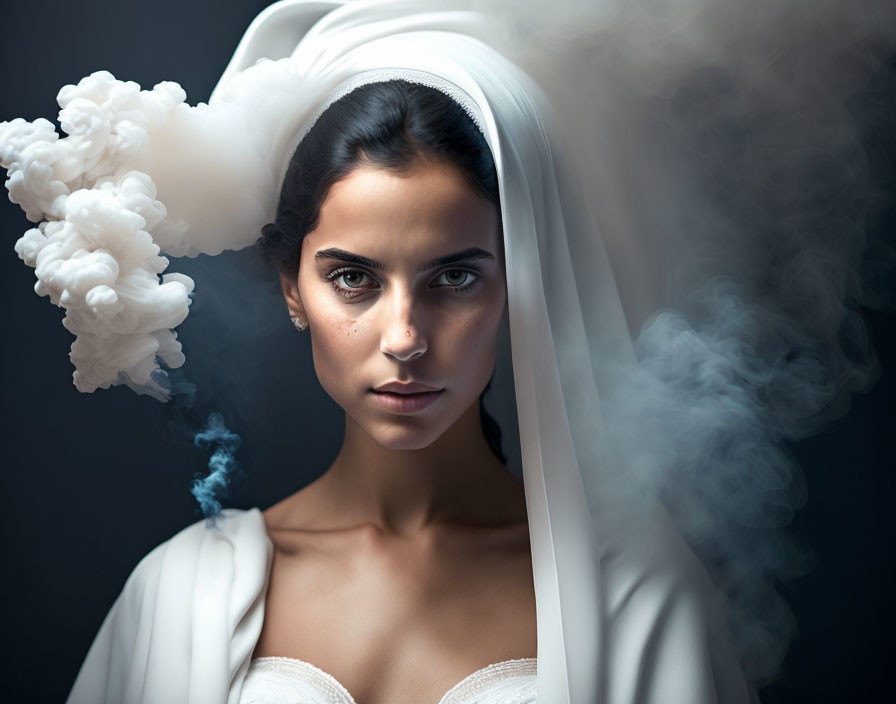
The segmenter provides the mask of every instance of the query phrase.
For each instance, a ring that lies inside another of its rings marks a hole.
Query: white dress
[[[328,673],[305,661],[284,657],[263,657],[252,660],[241,693],[240,704],[357,704],[345,687]],[[536,676],[537,660],[533,658],[520,658],[492,664],[478,670],[464,678],[443,695],[437,704],[536,704]]]
[[[251,658],[262,628],[273,550],[260,509],[223,509],[215,529],[198,520],[155,548],[138,563],[106,617],[86,657],[67,700],[69,704],[355,704],[350,694],[332,677],[312,665],[287,658]],[[615,540],[602,554],[602,603],[606,619],[605,652],[593,654],[595,663],[603,659],[602,704],[744,704],[755,699],[742,674],[719,618],[717,598],[704,572],[676,532],[657,522],[655,528]],[[471,674],[446,693],[438,704],[535,704],[536,661],[525,659],[496,663]]]

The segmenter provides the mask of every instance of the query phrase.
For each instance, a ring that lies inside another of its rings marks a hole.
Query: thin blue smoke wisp
[[[182,369],[169,369],[165,366],[159,373],[159,383],[165,388],[170,390],[168,430],[178,443],[186,442],[195,447],[214,450],[208,461],[209,474],[198,472],[194,475],[190,485],[190,491],[197,501],[202,514],[209,520],[209,527],[214,527],[222,506],[221,499],[232,495],[238,488],[236,480],[246,478],[242,466],[236,459],[235,455],[242,442],[241,437],[227,428],[222,413],[211,412],[202,420],[203,412],[196,407],[201,404],[198,400],[198,385],[188,381]]]
[[[206,518],[214,520],[221,508],[219,497],[226,496],[231,486],[233,477],[240,471],[240,466],[235,457],[235,453],[241,443],[241,438],[227,429],[221,414],[214,412],[209,414],[205,429],[197,433],[193,443],[198,447],[205,449],[217,445],[208,463],[210,474],[204,478],[197,473],[191,486],[191,492],[197,500]]]

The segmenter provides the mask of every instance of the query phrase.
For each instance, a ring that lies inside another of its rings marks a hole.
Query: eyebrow
[[[495,256],[486,250],[476,247],[472,247],[467,249],[430,260],[418,267],[418,271],[424,271],[442,266],[481,259],[494,260]],[[318,251],[315,255],[315,260],[331,259],[364,266],[372,269],[385,270],[385,266],[381,263],[367,257],[336,248],[330,248]]]

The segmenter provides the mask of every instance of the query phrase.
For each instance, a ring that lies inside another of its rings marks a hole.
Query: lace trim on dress
[[[254,659],[250,661],[250,670],[256,673],[270,674],[287,677],[292,680],[297,679],[303,683],[309,685],[325,697],[326,704],[356,704],[354,699],[341,683],[331,675],[310,663],[301,660],[285,657],[271,656]]]
[[[296,679],[313,687],[326,697],[327,704],[356,704],[348,690],[333,676],[314,665],[302,660],[281,656],[267,656],[250,660],[250,670],[252,674],[271,674]],[[535,676],[537,672],[537,658],[521,658],[508,660],[486,666],[472,673],[459,682],[443,695],[438,704],[466,704],[471,696],[487,692],[497,684],[506,682],[512,679]],[[511,702],[504,699],[499,700],[508,704],[535,704],[535,680],[527,684],[526,691],[514,689],[513,694],[517,695]]]
[[[487,700],[470,698],[478,695],[487,694],[499,683],[509,685],[509,680],[534,677],[537,673],[537,658],[522,658],[509,660],[489,665],[471,674],[456,685],[443,696],[438,704],[466,704],[473,701],[484,704]],[[512,690],[504,693],[513,695],[512,701],[500,697],[501,693],[497,691],[495,698],[488,697],[487,701],[504,702],[508,704],[535,704],[536,684],[535,679],[520,686],[517,682]]]

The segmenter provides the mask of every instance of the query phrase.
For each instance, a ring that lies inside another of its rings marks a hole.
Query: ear
[[[290,317],[297,317],[307,322],[307,316],[299,294],[297,277],[293,277],[282,273],[279,275],[282,290],[289,312]]]

